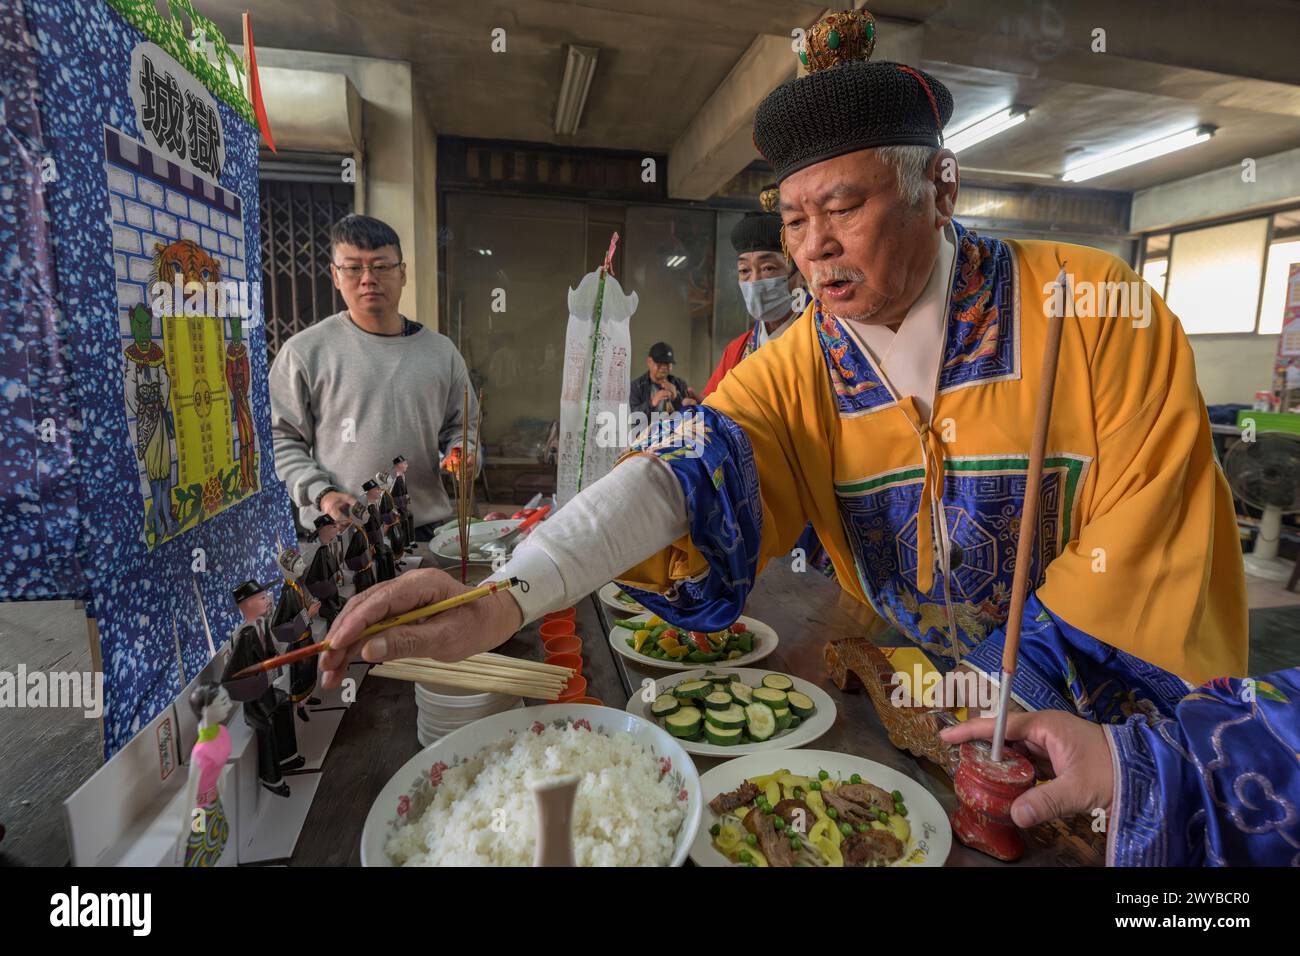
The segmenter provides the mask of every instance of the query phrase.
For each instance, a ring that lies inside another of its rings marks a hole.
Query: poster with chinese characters
[[[0,349],[0,390],[13,400],[0,403],[0,469],[8,497],[0,515],[0,600],[77,599],[93,622],[104,676],[103,736],[108,757],[154,721],[208,662],[239,616],[230,595],[242,580],[276,580],[277,540],[293,540],[292,511],[271,452],[267,350],[258,281],[262,274],[258,196],[258,125],[242,79],[242,65],[216,27],[185,1],[111,0],[87,4],[8,0],[0,6],[0,47],[4,52],[6,137],[0,137],[0,167],[11,173],[0,193],[0,243],[19,267],[0,270],[0,304],[7,347]]]
[[[162,49],[148,42],[137,45],[131,56],[131,91],[143,144],[112,127],[105,127],[105,165],[109,192],[128,423],[138,466],[142,506],[141,535],[151,549],[258,490],[258,449],[249,403],[249,358],[243,332],[261,305],[246,265],[242,198],[217,184],[224,157],[222,125],[213,97]]]

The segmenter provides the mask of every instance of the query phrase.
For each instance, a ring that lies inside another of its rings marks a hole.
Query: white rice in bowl
[[[572,826],[575,863],[580,866],[663,866],[672,863],[676,835],[685,818],[685,803],[663,761],[625,732],[609,736],[588,729],[585,721],[560,726],[535,724],[532,730],[512,735],[453,768],[445,769],[429,803],[390,836],[385,849],[393,863],[405,866],[528,866],[532,863],[536,838],[536,814],[531,785],[568,774],[579,776]]]

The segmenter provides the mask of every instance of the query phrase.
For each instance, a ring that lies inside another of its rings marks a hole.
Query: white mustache
[[[814,269],[810,279],[810,283],[814,291],[820,292],[826,284],[837,281],[863,282],[866,276],[861,272],[848,266],[831,265]]]

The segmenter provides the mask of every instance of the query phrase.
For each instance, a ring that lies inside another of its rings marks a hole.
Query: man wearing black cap
[[[298,752],[293,716],[288,695],[274,686],[268,673],[232,680],[234,674],[277,655],[268,621],[272,608],[271,595],[267,587],[249,579],[233,590],[232,597],[243,619],[231,637],[231,654],[222,678],[232,699],[244,703],[245,720],[254,731],[257,740],[259,781],[273,794],[288,798],[291,789],[282,779],[282,772],[299,769],[306,761]]]
[[[793,292],[801,278],[785,257],[781,242],[781,219],[774,211],[779,201],[778,189],[774,185],[764,189],[761,200],[764,212],[749,212],[733,227],[730,239],[737,256],[737,272],[742,298],[755,325],[727,344],[720,361],[705,387],[703,394],[706,398],[713,392],[726,374],[748,355],[786,330],[795,316]]]
[[[787,332],[731,371],[705,403],[670,429],[651,430],[609,474],[581,491],[529,537],[492,579],[518,576],[531,586],[475,602],[473,613],[435,617],[388,644],[366,645],[366,657],[472,654],[500,644],[519,624],[572,604],[612,576],[652,613],[685,630],[713,631],[735,622],[766,562],[784,555],[810,520],[831,555],[840,586],[885,625],[935,654],[962,662],[1028,710],[1058,709],[1107,725],[1136,714],[1172,718],[1192,684],[1245,672],[1247,624],[1244,576],[1231,494],[1216,462],[1191,350],[1178,320],[1123,261],[1100,250],[1050,241],[1011,241],[978,235],[953,219],[958,187],[956,156],[942,144],[954,100],[938,78],[905,64],[870,61],[877,25],[864,9],[829,14],[808,31],[801,58],[811,71],[773,90],[757,110],[754,141],[779,180],[784,244],[816,298]],[[375,600],[340,619],[335,649],[322,664],[334,682],[365,624],[461,589],[448,577],[415,572],[402,600]],[[1054,379],[1043,372],[1051,317],[1064,317],[1036,524],[1023,522],[1036,408]],[[1012,580],[1022,533],[1034,533],[1015,679],[999,680]],[[1141,801],[1144,822],[1162,801],[1149,757],[1125,781],[1125,790],[1158,796]],[[1143,303],[1115,297],[1115,287],[1136,290]],[[1182,837],[1171,829],[1160,834],[1164,844]]]
[[[657,342],[651,348],[646,360],[647,372],[633,381],[630,388],[629,405],[631,413],[639,413],[649,419],[652,413],[669,414],[698,403],[694,393],[684,380],[671,374],[676,360],[672,349],[666,342]]]

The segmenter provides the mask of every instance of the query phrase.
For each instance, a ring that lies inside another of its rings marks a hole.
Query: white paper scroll
[[[584,488],[609,472],[624,449],[626,425],[619,425],[625,416],[629,393],[630,318],[637,306],[637,294],[625,294],[613,275],[600,268],[584,276],[577,289],[568,290],[569,310],[561,401],[557,496],[560,507]],[[601,306],[597,315],[598,295]]]

